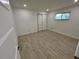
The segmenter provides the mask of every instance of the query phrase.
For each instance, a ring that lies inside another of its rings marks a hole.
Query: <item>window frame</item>
[[[71,12],[60,12],[55,14],[55,19],[59,21],[66,21],[70,19],[70,18]],[[69,14],[69,19],[63,19],[62,17],[64,16],[62,15],[66,13],[69,13],[70,15]],[[61,19],[56,19],[56,15],[58,14],[63,14],[61,15]]]

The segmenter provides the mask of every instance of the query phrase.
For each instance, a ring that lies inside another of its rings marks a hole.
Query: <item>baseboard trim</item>
[[[37,32],[39,31],[32,31],[34,32],[24,33],[20,35],[17,36],[20,37],[26,35],[32,34]]]
[[[48,29],[51,31],[64,35],[75,39],[79,40],[79,37],[78,37],[71,35],[64,33],[60,32],[56,30],[54,30]]]
[[[79,59],[78,57],[74,56],[75,59]]]
[[[16,48],[15,55],[15,59],[17,59],[18,55],[17,57],[17,47],[19,46],[16,46],[15,50]]]

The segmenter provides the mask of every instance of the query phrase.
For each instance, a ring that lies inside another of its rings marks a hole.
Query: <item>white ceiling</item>
[[[45,11],[47,8],[51,10],[55,10],[58,9],[69,6],[74,5],[74,0],[10,0],[12,6],[15,7],[21,8],[25,8],[38,11]],[[22,6],[25,4],[27,4],[27,7]],[[79,3],[78,1],[77,5]]]

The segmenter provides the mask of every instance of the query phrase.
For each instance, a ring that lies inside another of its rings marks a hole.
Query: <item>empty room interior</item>
[[[0,0],[0,59],[79,59],[79,42],[78,44],[79,38],[79,0]]]

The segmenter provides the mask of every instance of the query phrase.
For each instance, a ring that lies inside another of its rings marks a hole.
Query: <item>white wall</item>
[[[15,59],[15,55],[17,46],[17,38],[16,33],[14,27],[13,19],[12,16],[11,9],[4,8],[6,7],[4,6],[1,2],[0,5],[0,59]],[[9,5],[7,7],[11,7]]]
[[[13,25],[12,17],[11,10],[8,11],[5,7],[4,8],[0,2],[0,37],[2,37]]]
[[[17,39],[15,38],[17,38],[15,34],[14,28],[13,27],[1,38],[0,43],[0,59],[15,59],[16,57],[15,58],[16,53],[17,43]]]
[[[19,36],[31,33],[36,32],[37,32],[37,13],[36,12],[25,9],[13,8],[13,12],[16,26],[16,28],[18,36]]]
[[[48,27],[50,31],[51,30],[62,33],[69,36],[79,39],[79,6],[77,6],[72,8],[66,9],[69,10],[71,12],[71,16],[69,21],[57,21],[55,20],[55,16],[56,12],[59,12],[57,11],[51,12],[50,12],[48,16],[49,16],[48,21],[48,25],[49,23]],[[61,11],[61,10],[60,9],[60,11]]]

